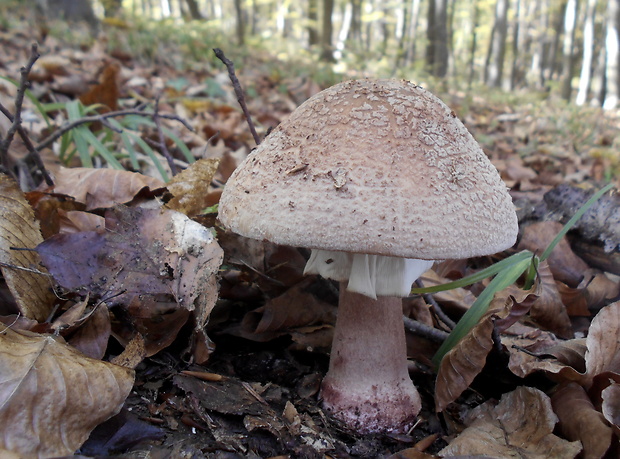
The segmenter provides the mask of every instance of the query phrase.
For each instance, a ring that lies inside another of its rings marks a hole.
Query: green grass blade
[[[82,126],[74,128],[72,133],[74,142],[83,167],[94,167],[92,161],[91,155],[89,151],[88,145],[88,141],[86,139],[86,132],[90,133],[86,127]]]
[[[411,294],[419,294],[434,293],[453,289],[470,285],[497,274],[507,268],[523,260],[532,258],[534,254],[530,251],[524,250],[494,264],[476,273],[458,280],[435,286],[420,288],[415,288],[411,290]]]
[[[150,157],[153,163],[158,170],[162,178],[165,182],[169,182],[169,177],[165,169],[160,162],[156,154],[148,144],[142,139],[138,136],[133,133],[128,133],[146,154]]]
[[[118,170],[124,170],[123,166],[117,160],[112,152],[104,146],[94,134],[87,128],[85,128],[82,133],[85,139],[102,157],[108,164],[111,167]]]
[[[495,294],[515,282],[532,263],[531,252],[529,257],[516,260],[510,266],[506,267],[500,272],[496,276],[489,284],[466,313],[463,316],[456,326],[434,356],[432,361],[437,368],[444,357],[479,321],[487,311],[490,304]]]
[[[185,143],[168,128],[162,127],[162,132],[173,141],[176,145],[181,151],[185,157],[187,162],[191,164],[191,163],[195,162],[195,158]]]

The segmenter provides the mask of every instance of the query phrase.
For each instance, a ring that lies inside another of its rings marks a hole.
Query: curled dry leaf
[[[111,331],[110,314],[105,304],[99,304],[86,320],[70,337],[67,342],[90,358],[102,359],[106,351]]]
[[[37,250],[59,284],[65,288],[106,299],[120,320],[115,330],[118,337],[125,341],[130,341],[136,332],[145,336],[147,355],[152,355],[171,343],[193,311],[197,330],[202,328],[217,298],[217,284],[215,276],[222,261],[222,251],[208,229],[173,210],[128,208],[120,206],[106,213],[106,231],[56,235],[40,244]]]
[[[122,406],[133,385],[134,377],[133,371],[119,366],[86,357],[67,345],[49,336],[38,335],[30,332],[6,329],[0,335],[0,441],[0,447],[17,453],[24,457],[52,457],[72,454],[87,438],[92,429],[118,412]]]
[[[538,459],[565,459],[574,458],[582,449],[578,442],[569,442],[552,434],[557,418],[552,409],[549,397],[539,390],[526,387],[519,387],[514,391],[503,395],[499,403],[495,405],[491,402],[487,402],[473,410],[466,421],[467,428],[445,448],[439,452],[440,456],[459,455],[480,455],[497,459],[509,458]]]
[[[582,456],[587,459],[602,458],[610,447],[614,434],[601,413],[595,409],[584,389],[576,383],[569,383],[560,387],[551,397],[552,406],[559,419],[559,428],[564,438],[573,441],[580,441],[583,447]]]
[[[602,393],[602,411],[603,415],[608,422],[614,426],[617,435],[620,434],[620,384],[615,383],[604,389]]]
[[[462,392],[466,390],[474,379],[482,370],[486,362],[486,358],[493,346],[492,333],[494,326],[492,316],[489,314],[482,319],[452,350],[445,355],[441,362],[437,377],[435,392],[436,411],[443,411],[448,405],[459,397]]]
[[[525,377],[537,371],[545,371],[550,378],[556,381],[573,381],[583,384],[587,378],[585,374],[585,360],[586,348],[585,339],[575,339],[563,342],[552,341],[545,339],[526,346],[520,347],[517,340],[504,338],[501,342],[508,348],[510,355],[509,368],[516,376]]]
[[[509,286],[508,288],[496,294],[490,306],[489,311],[469,333],[443,358],[438,372],[435,391],[436,411],[442,411],[466,389],[485,366],[486,359],[493,346],[492,334],[496,317],[501,323],[501,328],[506,328],[516,321],[529,310],[532,302],[536,296],[532,293],[536,286],[531,291],[525,291],[515,286]]]
[[[86,211],[101,208],[109,208],[119,204],[127,203],[133,200],[139,192],[145,189],[156,190],[166,186],[161,180],[133,172],[109,169],[73,168],[60,168],[55,174],[55,183],[54,192],[74,197],[76,201],[86,204]]]
[[[270,300],[263,306],[247,313],[243,318],[239,334],[245,338],[256,341],[268,341],[299,328],[319,324],[335,324],[336,309],[333,305],[320,301],[313,295],[302,290],[302,286],[297,285],[280,296]]]
[[[46,271],[39,264],[39,257],[36,252],[28,250],[11,250],[15,248],[33,249],[43,241],[34,213],[15,181],[4,174],[0,174],[0,231],[0,262],[6,264],[1,266],[0,270],[11,293],[16,302],[21,313],[28,318],[44,321],[50,313],[55,297],[52,291],[52,285]],[[41,270],[41,274],[23,270],[18,268]],[[5,265],[16,266],[14,268]]]
[[[562,302],[553,276],[546,260],[539,264],[538,271],[540,282],[540,288],[538,292],[538,298],[531,305],[530,315],[533,320],[544,329],[551,331],[561,338],[569,339],[574,336],[570,319]]]
[[[191,216],[198,214],[208,206],[207,200],[208,190],[217,169],[219,163],[219,159],[202,159],[193,163],[186,169],[172,178],[167,184],[167,188],[174,197],[167,203],[167,207],[185,214]]]
[[[620,335],[620,301],[611,304],[600,310],[596,317],[592,321],[586,343],[588,351],[586,355],[586,369],[590,384],[594,377],[604,372],[620,374],[620,341],[618,338]]]
[[[581,259],[575,255],[565,237],[563,237],[560,242],[552,252],[548,259],[549,266],[554,278],[574,287],[578,285],[583,277],[583,272],[589,268],[587,264]],[[531,224],[523,228],[523,235],[517,248],[529,250],[535,253],[542,253],[563,227],[562,223],[551,221],[544,221]]]

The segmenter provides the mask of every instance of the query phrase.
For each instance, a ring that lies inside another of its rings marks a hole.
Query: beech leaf
[[[132,370],[86,357],[71,347],[50,336],[39,335],[31,332],[6,329],[0,335],[0,447],[17,453],[24,457],[51,457],[72,454],[87,438],[92,429],[118,412],[121,408],[133,385],[134,375]]]
[[[608,305],[602,309],[598,313],[591,323],[586,341],[586,345],[588,350],[586,354],[586,367],[589,378],[593,378],[597,375],[604,372],[609,372],[620,374],[620,341],[618,338],[620,335],[620,301]]]
[[[59,234],[48,239],[37,247],[38,252],[58,283],[65,288],[91,294],[104,299],[112,307],[121,307],[114,312],[120,318],[115,329],[116,335],[125,342],[131,340],[137,331],[146,338],[147,355],[152,355],[171,343],[192,312],[195,316],[196,329],[202,329],[217,298],[217,273],[224,254],[208,229],[181,213],[171,210],[130,208],[119,206],[106,213],[106,232],[89,231],[72,234]]]
[[[551,397],[552,406],[559,419],[559,427],[564,437],[572,441],[580,441],[583,446],[583,458],[602,458],[609,448],[613,437],[612,429],[607,424],[603,415],[595,409],[584,389],[576,383],[569,383],[560,387]]]
[[[474,409],[466,420],[467,428],[445,448],[438,453],[443,456],[456,455],[480,455],[497,459],[510,458],[533,459],[565,459],[574,458],[581,450],[580,442],[569,442],[554,435],[553,431],[557,418],[552,409],[549,397],[537,389],[522,386],[511,392],[503,395],[499,403],[487,402]]]
[[[141,190],[147,188],[152,191],[166,186],[161,180],[136,173],[123,170],[82,168],[68,168],[60,167],[55,174],[55,183],[54,192],[71,196],[86,205],[86,211],[101,208],[109,208],[119,204],[131,202]]]
[[[0,173],[0,262],[5,265],[0,265],[0,269],[7,285],[13,296],[21,313],[28,318],[44,321],[50,313],[55,297],[52,291],[52,285],[46,274],[46,270],[39,265],[39,257],[36,252],[27,250],[15,250],[11,248],[33,249],[43,241],[34,213],[15,181]],[[43,274],[23,270],[17,268],[35,269],[41,271]]]

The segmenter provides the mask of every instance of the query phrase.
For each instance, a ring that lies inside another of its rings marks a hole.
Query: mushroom
[[[412,282],[431,266],[434,260],[462,258],[496,253],[513,245],[518,231],[516,213],[507,189],[493,165],[456,115],[441,100],[422,88],[407,81],[368,79],[344,82],[320,92],[301,105],[256,148],[231,175],[221,197],[218,217],[224,226],[246,237],[313,249],[305,273],[316,273],[340,282],[339,306],[328,372],[321,385],[322,406],[351,429],[360,433],[405,431],[413,425],[421,408],[420,397],[408,374],[401,298],[409,294]]]

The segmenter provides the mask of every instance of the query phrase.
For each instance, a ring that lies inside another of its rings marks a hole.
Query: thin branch
[[[404,325],[406,330],[412,333],[417,336],[420,336],[432,341],[439,343],[443,343],[447,338],[449,334],[448,333],[429,326],[405,316],[403,316]]]
[[[174,159],[170,153],[167,147],[163,133],[160,120],[159,108],[160,96],[158,95],[155,100],[153,120],[155,124],[159,139],[159,147],[163,155],[166,159],[169,165],[171,172],[173,176],[177,174],[178,170],[174,161]]]
[[[13,121],[8,131],[4,140],[0,146],[0,154],[6,154],[11,143],[18,128],[21,124],[21,114],[23,102],[28,83],[28,76],[33,65],[40,56],[37,44],[33,42],[31,49],[31,54],[27,64],[20,69],[20,81],[15,99],[15,112],[13,115]]]
[[[455,322],[450,319],[444,312],[432,296],[431,294],[423,294],[422,296],[425,302],[431,306],[431,310],[436,316],[438,320],[442,322],[451,330],[456,326]],[[420,288],[424,288],[424,286],[420,279],[416,279],[415,284]]]
[[[0,110],[12,123],[5,137],[0,143],[0,156],[4,167],[9,173],[10,169],[8,162],[8,151],[16,133],[20,136],[30,155],[41,172],[47,185],[52,186],[53,182],[47,171],[41,158],[28,136],[22,125],[21,115],[24,98],[28,84],[28,76],[35,62],[41,56],[38,52],[38,45],[34,42],[31,47],[31,55],[26,65],[20,70],[21,76],[15,100],[15,113],[11,115],[10,111],[0,104]]]
[[[256,144],[260,144],[261,140],[255,128],[245,101],[244,94],[238,79],[235,73],[234,63],[227,58],[225,56],[222,50],[218,48],[214,48],[213,50],[217,58],[223,62],[227,68],[230,79],[233,85],[234,90],[245,117],[248,125]]]
[[[98,122],[104,122],[104,119],[129,115],[138,115],[153,118],[156,114],[153,112],[145,112],[140,109],[145,105],[143,105],[135,109],[131,109],[109,112],[102,114],[89,116],[80,118],[71,122],[66,123],[61,126],[53,133],[42,141],[36,146],[36,150],[38,151],[49,146],[67,132],[78,126],[89,123]],[[180,122],[190,131],[195,131],[187,121],[175,115],[162,114],[158,114],[159,118],[169,119]]]

